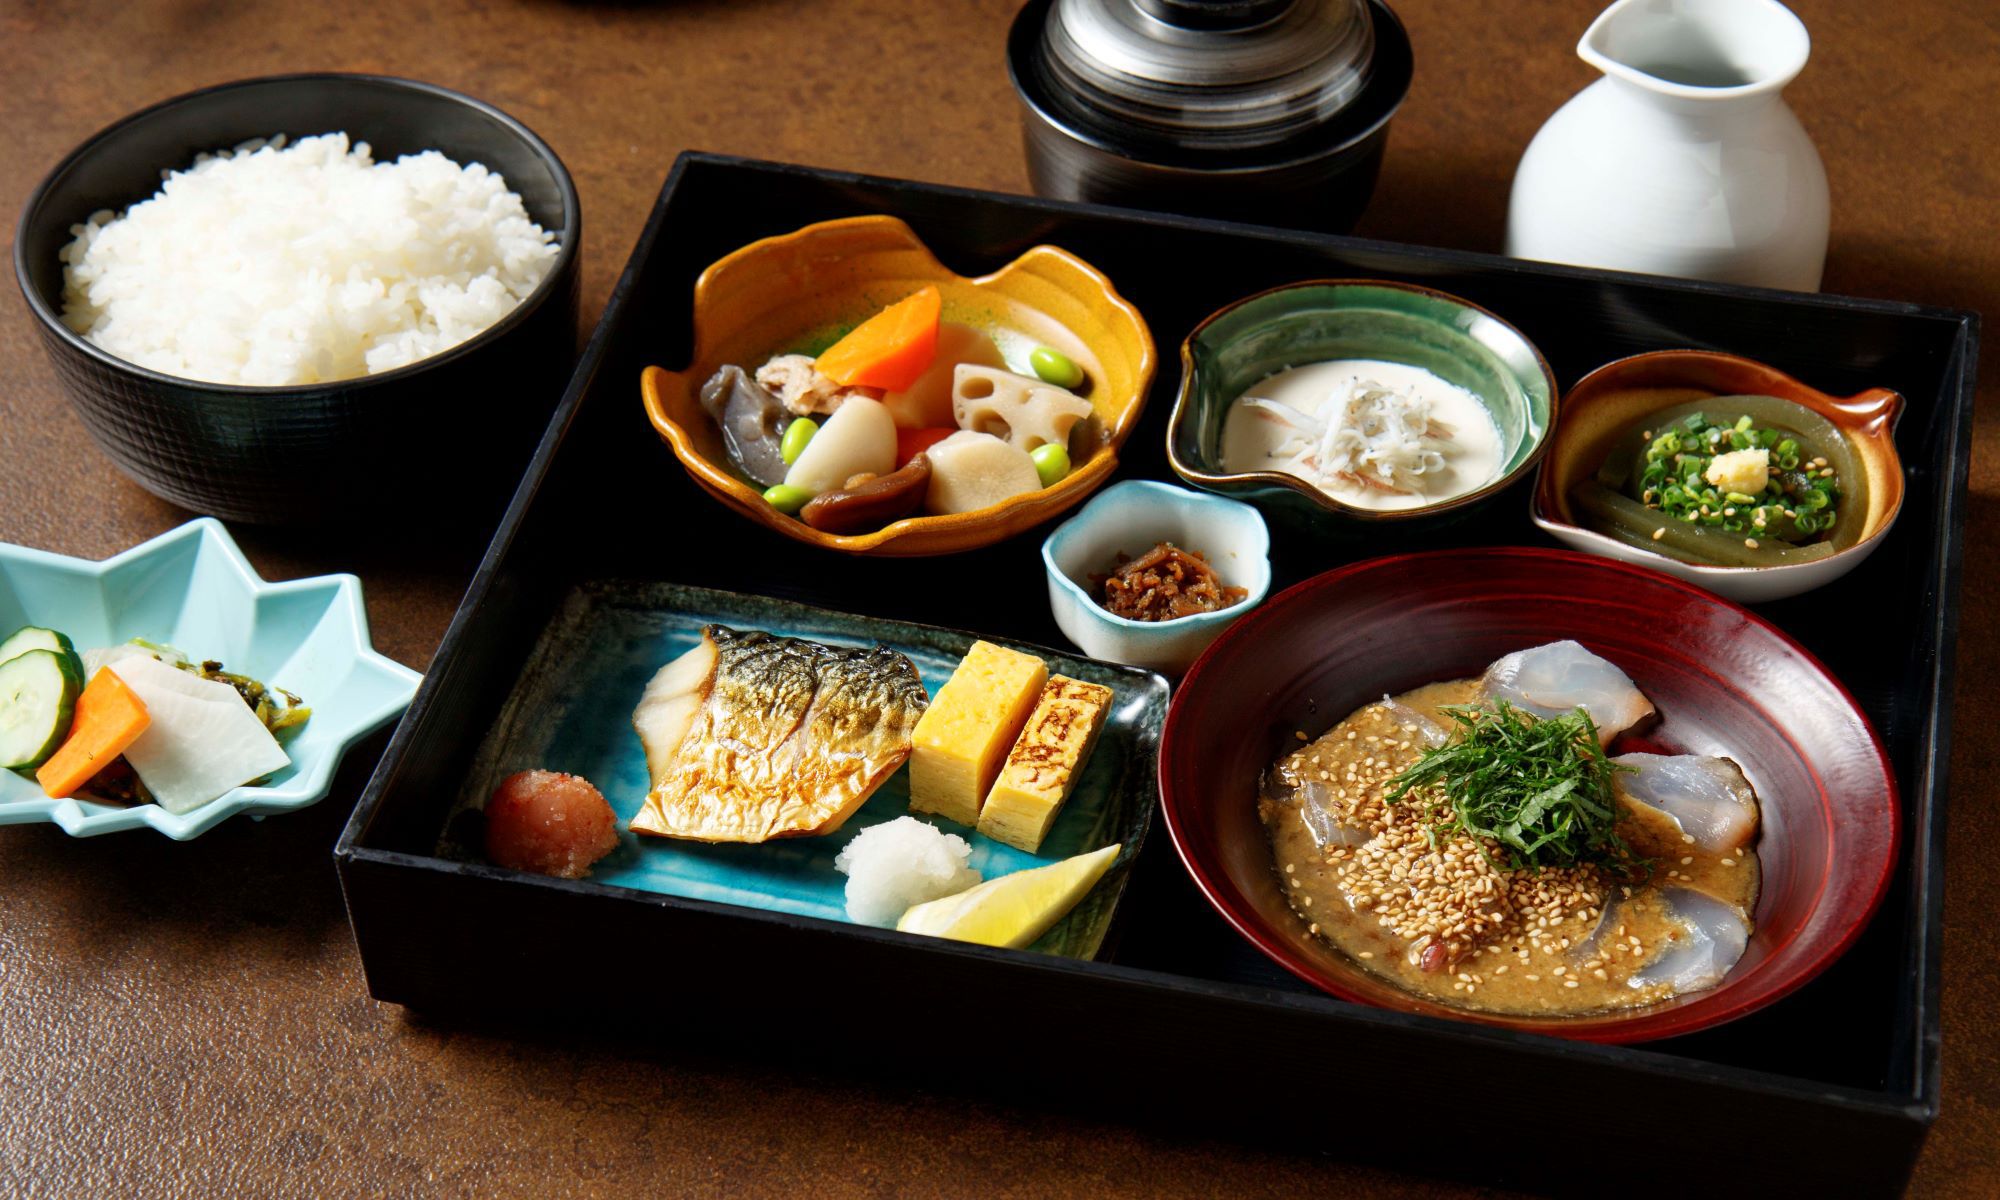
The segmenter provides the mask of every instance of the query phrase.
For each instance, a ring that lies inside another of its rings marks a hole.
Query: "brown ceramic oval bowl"
[[[1843,398],[1826,394],[1768,365],[1730,354],[1699,350],[1673,350],[1641,354],[1607,364],[1588,374],[1568,392],[1537,481],[1532,512],[1534,523],[1575,550],[1651,567],[1740,602],[1755,603],[1787,598],[1832,582],[1859,565],[1879,545],[1900,512],[1905,480],[1892,435],[1904,403],[1899,393],[1880,387]],[[1815,561],[1767,567],[1727,567],[1692,564],[1634,547],[1579,525],[1569,501],[1570,490],[1596,472],[1621,436],[1652,413],[1687,402],[1724,395],[1767,395],[1797,403],[1829,421],[1842,431],[1865,473],[1867,511],[1860,538],[1850,547]]]
[[[1154,342],[1144,320],[1101,273],[1065,250],[1037,245],[998,271],[975,279],[958,275],[938,261],[906,223],[889,216],[867,216],[823,222],[750,244],[709,266],[697,280],[694,302],[694,349],[687,369],[676,372],[648,366],[640,380],[647,416],[698,485],[738,513],[786,536],[831,550],[887,556],[941,555],[982,548],[1031,528],[1079,503],[1113,474],[1119,448],[1138,420],[1155,370]],[[731,362],[752,370],[774,354],[819,344],[928,283],[940,287],[945,318],[1002,334],[1003,339],[1054,347],[1084,368],[1092,383],[1087,396],[1103,436],[1093,453],[1056,484],[971,513],[910,516],[873,532],[849,535],[828,534],[773,509],[730,465],[719,430],[699,404],[699,389],[715,370]]]
[[[1682,581],[1637,567],[1561,550],[1491,547],[1375,558],[1322,574],[1273,597],[1228,628],[1194,664],[1177,690],[1163,731],[1159,764],[1161,809],[1176,848],[1201,891],[1244,937],[1293,974],[1343,999],[1408,1012],[1598,1042],[1633,1042],[1689,1033],[1741,1017],[1802,987],[1852,945],[1882,900],[1896,862],[1900,824],[1895,779],[1880,741],[1848,691],[1809,653],[1763,618]],[[1298,747],[1297,732],[1317,737],[1362,704],[1427,683],[1474,676],[1505,653],[1571,637],[1624,670],[1655,705],[1661,720],[1641,735],[1621,735],[1612,751],[1725,754],[1739,763],[1760,797],[1762,887],[1746,952],[1719,986],[1643,1008],[1565,1018],[1461,1011],[1406,991],[1314,936],[1288,904],[1256,804],[1259,778],[1278,756]]]

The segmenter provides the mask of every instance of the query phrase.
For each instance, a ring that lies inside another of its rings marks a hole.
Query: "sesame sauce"
[[[1384,805],[1382,795],[1388,781],[1419,758],[1425,746],[1420,727],[1380,703],[1371,703],[1275,763],[1258,801],[1283,887],[1304,936],[1322,938],[1364,968],[1426,999],[1465,1009],[1519,1015],[1573,1015],[1644,1006],[1673,997],[1672,985],[1633,986],[1630,978],[1687,933],[1661,900],[1662,889],[1686,887],[1754,914],[1759,882],[1759,863],[1752,847],[1707,854],[1691,843],[1671,816],[1620,797],[1618,832],[1652,866],[1646,877],[1622,880],[1593,865],[1512,871],[1491,863],[1481,846],[1465,834],[1440,835],[1433,846],[1413,804]],[[1477,679],[1428,685],[1395,698],[1396,702],[1446,728],[1451,723],[1438,709],[1480,700]],[[1320,810],[1338,818],[1337,836],[1316,838],[1301,809],[1304,789],[1317,785]]]

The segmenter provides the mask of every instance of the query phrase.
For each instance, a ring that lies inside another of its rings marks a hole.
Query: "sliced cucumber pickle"
[[[21,653],[0,664],[0,768],[18,770],[36,768],[53,755],[70,731],[76,700],[84,685],[73,649],[67,655],[43,647]]]
[[[70,638],[59,631],[40,627],[26,626],[17,630],[0,643],[0,664],[31,650],[44,649],[74,658],[79,673],[83,667]]]

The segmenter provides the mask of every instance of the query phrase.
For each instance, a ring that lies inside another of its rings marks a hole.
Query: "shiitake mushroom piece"
[[[922,503],[927,492],[932,472],[927,456],[918,454],[902,467],[888,474],[867,479],[854,485],[821,493],[800,510],[799,517],[812,528],[832,534],[849,534],[873,531],[915,511]]]

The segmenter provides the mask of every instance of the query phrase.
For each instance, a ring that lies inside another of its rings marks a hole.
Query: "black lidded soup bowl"
[[[31,195],[15,231],[15,274],[59,378],[95,441],[135,482],[172,503],[232,520],[265,524],[344,524],[419,502],[428,514],[461,511],[473,500],[493,501],[510,488],[562,390],[576,351],[581,238],[581,208],[571,176],[553,150],[528,128],[495,107],[436,85],[382,76],[320,73],[243,80],[178,96],[127,117],[91,137],[59,163]],[[394,370],[340,381],[298,386],[242,386],[177,378],[125,361],[86,341],[62,323],[63,247],[73,239],[71,228],[99,210],[121,211],[157,192],[163,172],[187,168],[198,155],[281,133],[295,138],[331,132],[369,143],[378,162],[433,148],[465,166],[477,161],[503,176],[535,222],[557,234],[559,253],[539,287],[497,324],[455,347]]]
[[[1372,197],[1393,116],[1409,91],[1414,69],[1410,38],[1385,0],[1028,0],[1010,28],[1007,65],[1018,98],[1029,175],[1036,194],[1060,200],[1168,210],[1200,216],[1341,233],[1351,230]]]

